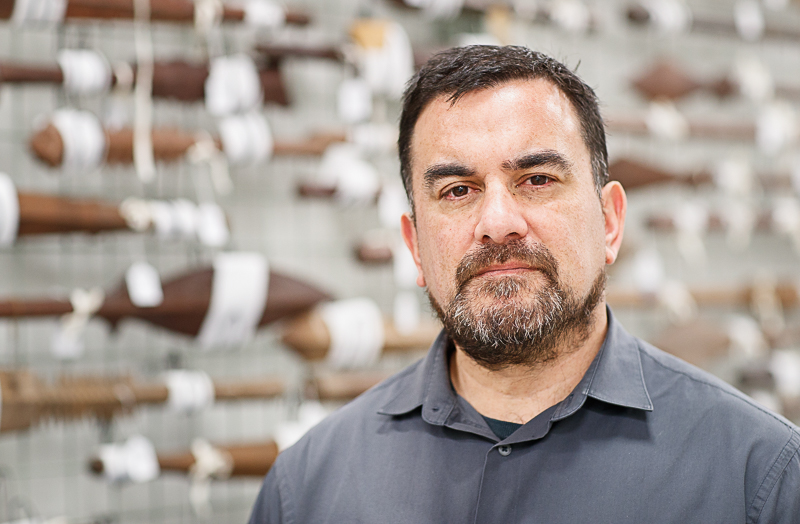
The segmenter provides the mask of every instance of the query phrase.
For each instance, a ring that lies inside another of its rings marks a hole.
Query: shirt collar
[[[553,420],[565,418],[579,409],[588,397],[611,404],[652,412],[653,407],[645,382],[637,339],[625,331],[607,307],[608,327],[603,345],[582,379],[571,395],[554,411]],[[457,397],[451,387],[448,369],[448,356],[453,344],[443,330],[432,345],[427,355],[410,374],[394,384],[396,393],[378,412],[387,415],[400,415],[408,413],[422,406],[422,418],[430,423],[440,425],[444,423],[455,406]]]

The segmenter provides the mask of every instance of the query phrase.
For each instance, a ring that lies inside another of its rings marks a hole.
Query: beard
[[[582,297],[560,280],[557,262],[548,249],[540,244],[529,246],[519,239],[504,244],[488,243],[463,258],[456,271],[456,294],[445,309],[428,293],[428,298],[451,339],[474,361],[487,369],[496,370],[516,365],[532,367],[555,359],[564,348],[579,346],[589,337],[593,323],[593,313],[602,299],[606,282],[606,267],[602,267],[587,295]],[[478,277],[479,272],[490,265],[505,263],[509,261],[520,261],[538,270],[536,274],[493,277]],[[545,281],[536,287],[533,275],[541,277]]]

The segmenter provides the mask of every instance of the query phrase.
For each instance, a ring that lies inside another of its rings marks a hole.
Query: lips
[[[501,273],[521,271],[529,270],[530,271],[536,270],[536,268],[524,263],[518,263],[510,262],[512,263],[499,264],[493,265],[480,269],[475,276],[477,277],[485,275],[489,275],[497,273]]]

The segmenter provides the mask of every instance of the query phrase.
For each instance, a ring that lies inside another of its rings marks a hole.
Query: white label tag
[[[164,298],[160,277],[157,271],[153,266],[146,262],[136,262],[130,266],[126,273],[125,279],[128,293],[132,303],[136,306],[142,308],[155,307],[161,304]]]

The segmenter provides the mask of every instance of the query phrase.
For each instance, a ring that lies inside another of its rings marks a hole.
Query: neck
[[[478,364],[457,347],[449,362],[450,379],[457,393],[470,403],[480,414],[495,419],[524,424],[568,396],[581,380],[599,351],[605,338],[608,325],[605,304],[601,302],[593,314],[593,323],[589,336],[578,345],[565,344],[558,349],[556,358],[534,366],[512,366],[498,370],[490,370]]]

